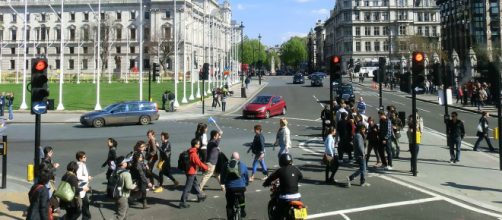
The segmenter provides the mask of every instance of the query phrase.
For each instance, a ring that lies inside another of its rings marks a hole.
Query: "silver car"
[[[102,127],[106,125],[129,124],[137,124],[146,125],[155,120],[159,120],[159,115],[157,105],[156,103],[144,101],[131,101],[129,102],[123,102],[112,104],[100,111],[95,111],[87,113],[81,116],[80,120],[81,124],[85,126]]]

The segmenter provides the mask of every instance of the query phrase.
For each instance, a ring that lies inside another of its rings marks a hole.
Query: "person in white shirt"
[[[328,133],[325,139],[324,146],[325,144],[325,154],[323,160],[324,164],[326,165],[325,172],[325,180],[326,184],[335,183],[337,182],[334,178],[334,177],[339,167],[339,163],[338,158],[335,147],[335,141],[333,137],[336,135],[336,130],[333,126],[328,128]],[[331,171],[331,175],[329,175],[330,170]]]
[[[280,121],[280,127],[277,133],[276,137],[276,141],[274,145],[275,146],[279,146],[279,150],[278,157],[279,159],[282,154],[289,153],[289,148],[291,148],[290,130],[287,126],[288,124],[288,120],[287,122],[286,118],[281,118]]]
[[[79,190],[79,196],[82,201],[82,220],[86,220],[91,219],[91,214],[89,208],[89,199],[87,193],[90,189],[89,187],[89,183],[92,179],[88,172],[86,165],[87,158],[85,152],[81,151],[80,151],[76,153],[76,158],[78,166],[77,172],[76,173],[78,181]]]

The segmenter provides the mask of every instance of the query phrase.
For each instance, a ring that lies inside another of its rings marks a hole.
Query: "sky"
[[[261,34],[263,44],[269,46],[280,45],[293,36],[306,36],[312,27],[313,29],[318,19],[325,21],[329,16],[330,10],[334,8],[335,0],[229,0],[232,8],[233,19],[239,21],[243,21],[245,27],[244,34],[253,39],[257,39],[259,34]]]

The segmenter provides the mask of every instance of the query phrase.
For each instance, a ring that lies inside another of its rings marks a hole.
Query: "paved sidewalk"
[[[452,97],[452,104],[448,105],[451,108],[460,109],[466,111],[477,113],[480,113],[478,112],[477,107],[473,107],[469,104],[467,105],[463,105],[459,103],[456,103],[456,97]],[[422,102],[427,102],[439,105],[438,100],[439,98],[437,94],[417,94],[417,100],[424,101]],[[482,111],[486,111],[493,117],[498,117],[498,114],[496,106],[492,105],[486,105],[482,107],[481,108]],[[411,98],[411,94],[405,93],[401,91],[400,90],[398,85],[397,87],[392,90],[388,88],[383,88],[384,93],[385,92],[392,92],[401,93],[408,98]],[[378,91],[378,87],[372,87],[373,85],[370,80],[365,80],[365,82],[363,83],[359,83],[355,81],[353,82],[355,83],[366,87],[371,88],[376,91]]]
[[[222,112],[220,107],[215,109],[211,108],[212,97],[209,95],[205,100],[205,114],[202,116],[202,103],[199,101],[188,104],[181,105],[175,113],[160,111],[160,120],[178,120],[202,117],[208,117],[214,115],[220,115],[234,112],[240,110],[240,108],[269,84],[264,79],[261,86],[258,84],[258,80],[252,80],[247,91],[247,98],[241,98],[241,84],[237,83],[229,88],[235,93],[227,99],[227,112]],[[7,219],[24,219],[23,214],[29,205],[28,194],[31,184],[25,180],[9,176],[7,176],[7,189],[0,189],[0,220]],[[66,112],[50,111],[49,113],[42,116],[42,123],[79,123],[79,117],[86,111],[76,111]],[[34,123],[35,117],[28,111],[16,111],[14,115],[14,120],[8,122],[8,124],[25,123]],[[113,216],[113,212],[109,209],[102,209],[103,205],[107,206],[110,202],[98,204],[99,209],[91,208],[93,216],[99,219],[108,219]],[[107,181],[103,172],[94,178],[93,184],[96,189],[103,189],[102,183]]]

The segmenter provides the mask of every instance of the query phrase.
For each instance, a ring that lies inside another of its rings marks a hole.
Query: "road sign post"
[[[418,170],[417,164],[418,154],[419,143],[417,141],[417,129],[419,121],[417,117],[416,100],[416,95],[420,82],[419,78],[423,73],[425,69],[424,61],[424,57],[425,57],[423,52],[413,52],[412,59],[412,115],[412,119],[413,131],[411,139],[411,168],[413,176],[417,176]]]
[[[0,142],[0,152],[2,155],[2,188],[5,189],[7,185],[7,137],[8,136],[4,135],[2,137],[2,142]]]

